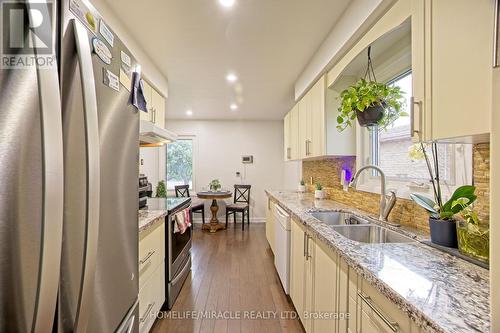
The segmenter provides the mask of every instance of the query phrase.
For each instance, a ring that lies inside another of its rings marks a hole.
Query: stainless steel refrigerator
[[[132,74],[137,64],[129,50],[89,2],[82,0],[70,0],[41,2],[5,1],[1,2],[2,34],[2,64],[0,70],[0,332],[138,332],[138,190],[139,116],[137,108],[128,104],[130,94]]]

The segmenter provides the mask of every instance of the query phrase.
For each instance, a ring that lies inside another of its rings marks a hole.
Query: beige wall
[[[322,44],[315,53],[299,76],[295,84],[295,99],[298,100],[318,78],[346,53],[353,45],[380,17],[385,11],[397,1],[395,0],[353,0],[342,14],[340,18]],[[398,0],[401,1],[410,1],[408,0]]]
[[[195,135],[194,158],[194,183],[196,191],[200,191],[203,187],[207,186],[212,179],[219,179],[224,187],[231,188],[235,184],[252,184],[251,194],[252,198],[251,207],[252,218],[260,222],[265,221],[267,200],[264,189],[283,189],[283,172],[284,168],[283,155],[283,121],[195,121],[168,120],[168,128],[180,135]],[[241,155],[253,155],[254,163],[245,165],[241,163]],[[224,207],[219,212],[219,217],[224,215]],[[241,172],[241,178],[236,177],[236,172]]]

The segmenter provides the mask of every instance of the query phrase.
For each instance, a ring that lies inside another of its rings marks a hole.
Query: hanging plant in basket
[[[346,127],[351,126],[353,121],[357,119],[360,126],[365,127],[371,127],[378,126],[379,129],[385,129],[401,116],[409,116],[404,110],[405,102],[404,94],[399,87],[377,82],[374,71],[370,54],[372,48],[368,46],[368,63],[364,78],[360,79],[353,85],[341,92],[340,97],[341,103],[338,109],[339,114],[337,117],[337,129],[342,132]]]

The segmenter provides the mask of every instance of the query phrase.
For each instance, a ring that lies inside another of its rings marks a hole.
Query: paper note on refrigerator
[[[121,68],[120,67],[120,72],[119,77],[120,83],[129,91],[131,91],[131,84],[132,84],[130,76]]]

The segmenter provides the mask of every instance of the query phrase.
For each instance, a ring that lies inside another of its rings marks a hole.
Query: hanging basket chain
[[[377,82],[375,74],[371,57],[371,45],[370,45],[367,50],[367,54],[368,58],[367,67],[364,76],[365,81],[368,76],[368,81],[370,81]]]

